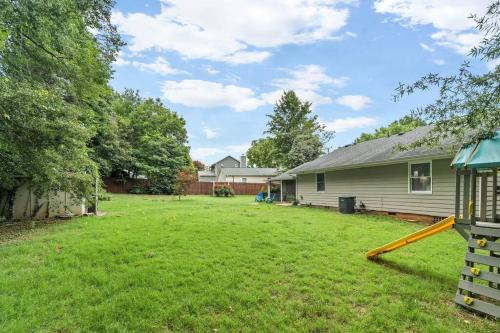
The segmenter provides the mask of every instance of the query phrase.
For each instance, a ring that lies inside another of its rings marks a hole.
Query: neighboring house
[[[277,169],[273,168],[222,168],[219,177],[218,176],[219,181],[233,182],[244,183],[266,183],[272,177],[278,175]]]
[[[211,165],[207,171],[198,171],[198,181],[203,182],[223,182],[246,183],[265,183],[272,177],[277,175],[278,173],[277,169],[273,168],[253,168],[247,167],[246,156],[242,155],[240,161],[231,156],[227,156]]]
[[[425,136],[431,128],[426,126],[406,133],[341,147],[326,155],[288,171],[297,175],[297,197],[301,204],[308,204],[322,206],[338,207],[338,197],[343,196],[356,196],[357,205],[368,210],[387,212],[394,215],[412,214],[417,219],[421,217],[426,220],[433,220],[429,217],[444,217],[454,214],[455,174],[449,165],[456,152],[450,140],[433,149],[420,148],[404,151],[398,150],[396,146],[410,144]]]

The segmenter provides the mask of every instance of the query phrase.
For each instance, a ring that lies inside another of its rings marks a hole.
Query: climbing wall
[[[489,223],[490,227],[485,227],[483,222],[483,226],[472,226],[470,237],[468,241],[468,250],[465,257],[465,266],[462,271],[455,302],[468,309],[496,317],[500,319],[500,224],[496,223]]]

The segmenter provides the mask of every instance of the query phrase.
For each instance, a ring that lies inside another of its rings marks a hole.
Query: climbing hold
[[[478,246],[482,247],[486,246],[487,242],[488,241],[484,238],[480,239],[479,239],[476,241]]]
[[[464,302],[468,305],[472,305],[474,303],[474,299],[470,297],[466,296],[464,296]]]
[[[480,268],[478,268],[472,267],[470,270],[473,275],[478,276],[479,276],[481,272]]]

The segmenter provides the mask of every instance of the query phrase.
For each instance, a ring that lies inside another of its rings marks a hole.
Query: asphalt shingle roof
[[[228,176],[266,176],[271,177],[277,175],[278,173],[277,169],[273,168],[225,168],[225,167],[221,169],[223,173]]]
[[[288,171],[293,174],[350,167],[359,167],[382,163],[387,163],[408,160],[416,158],[444,156],[449,157],[453,157],[456,151],[454,151],[451,138],[442,142],[439,147],[431,148],[420,147],[416,149],[403,151],[395,149],[398,145],[408,145],[424,137],[431,130],[432,126],[424,126],[409,132],[388,137],[376,139],[339,148],[312,161],[308,162]]]

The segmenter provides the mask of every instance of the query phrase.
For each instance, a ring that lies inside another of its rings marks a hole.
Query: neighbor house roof
[[[295,180],[296,178],[296,176],[287,172],[286,172],[270,179],[272,181],[290,180]]]
[[[433,126],[423,126],[409,132],[388,137],[376,139],[346,146],[337,149],[312,161],[308,162],[288,171],[290,173],[305,173],[319,171],[350,168],[386,164],[390,164],[419,158],[442,157],[453,157],[456,151],[453,150],[453,141],[450,139],[443,140],[438,147],[430,148],[422,147],[404,151],[397,149],[397,145],[407,145],[411,144],[427,135]]]
[[[208,171],[198,171],[198,175],[201,176],[210,176],[214,177],[216,176],[214,172]]]
[[[240,163],[240,161],[232,156],[231,155],[227,155],[227,156],[211,164],[211,166],[213,166],[227,158],[230,158],[239,163]]]
[[[222,171],[226,176],[260,176],[264,177],[265,176],[270,177],[274,176],[278,174],[278,172],[276,168],[223,168]]]

